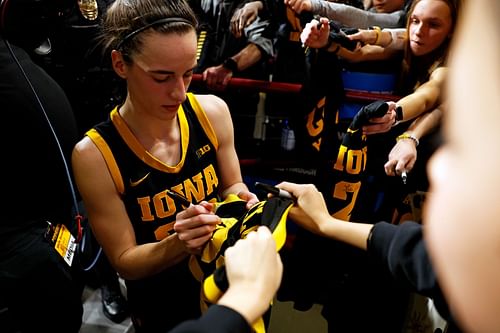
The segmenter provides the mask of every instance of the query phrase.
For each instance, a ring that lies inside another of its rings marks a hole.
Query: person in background
[[[500,156],[497,145],[499,137],[496,120],[500,120],[498,109],[500,95],[498,91],[500,77],[491,74],[499,71],[500,38],[485,36],[482,32],[499,30],[496,18],[500,13],[500,3],[491,0],[467,2],[459,23],[451,54],[449,79],[446,84],[448,99],[446,116],[443,120],[444,144],[433,156],[428,164],[431,192],[423,214],[424,224],[415,228],[422,228],[424,251],[428,252],[431,264],[450,310],[459,326],[470,333],[495,332],[500,331],[500,320],[497,310],[500,306],[500,258],[498,252],[500,233],[498,218],[500,213],[495,194],[500,184],[500,174],[493,172],[485,172],[484,156],[488,156],[487,165],[488,171],[500,167]],[[370,233],[373,229],[368,245],[377,237],[377,229],[405,229],[405,223],[400,226],[381,225],[375,226],[359,224],[358,237],[350,239],[364,249]],[[326,234],[328,227],[336,228],[335,237],[344,237],[343,227],[350,228],[345,224],[334,223],[318,224],[301,219],[318,232]],[[481,62],[477,62],[475,57],[478,53],[483,55]],[[288,185],[278,185],[284,189],[295,191]],[[470,109],[478,111],[471,116]],[[307,210],[307,214],[315,214],[312,210]],[[422,282],[427,275],[421,275]],[[290,217],[295,213],[291,209]],[[300,198],[302,194],[294,193]]]
[[[235,147],[230,113],[224,101],[213,95],[195,95],[187,92],[196,63],[196,17],[186,1],[167,2],[160,0],[116,0],[108,9],[103,21],[102,46],[110,52],[113,69],[119,77],[126,81],[127,96],[124,102],[113,109],[108,120],[96,126],[75,146],[72,157],[75,178],[88,214],[89,222],[96,237],[112,265],[125,281],[131,317],[137,333],[166,331],[184,320],[196,318],[200,315],[200,285],[188,268],[189,254],[196,253],[210,238],[220,219],[214,212],[214,202],[235,193],[250,207],[259,200],[243,183]],[[175,194],[183,196],[191,205],[178,200]]]
[[[343,146],[352,150],[341,156],[343,150],[338,149],[338,158],[331,161],[329,167],[316,184],[325,197],[331,215],[343,220],[364,221],[370,223],[385,221],[398,223],[411,207],[405,206],[403,201],[413,189],[403,183],[400,178],[404,169],[400,166],[398,177],[388,177],[384,168],[388,156],[398,137],[403,134],[413,120],[419,115],[432,110],[440,105],[444,96],[442,88],[446,74],[446,57],[457,14],[455,1],[435,0],[414,0],[407,28],[411,37],[407,42],[408,50],[401,62],[402,72],[396,95],[405,96],[399,100],[380,103],[387,110],[382,118],[373,118],[371,123],[367,122],[349,133],[355,134],[344,135],[343,139],[354,137],[362,142],[366,139],[366,151],[357,146]],[[332,277],[335,272],[337,277],[321,283],[323,294],[329,296],[324,302],[323,313],[332,331],[362,331],[382,327],[378,330],[394,332],[401,330],[406,316],[409,290],[393,283],[389,274],[364,252],[334,240],[317,240],[317,235],[312,235],[309,249],[324,243],[333,263],[315,275]],[[317,19],[307,25],[302,34],[302,40],[306,46],[317,48],[325,46],[320,40],[328,37],[321,34],[329,30],[328,20],[321,17],[322,26],[317,30]],[[340,46],[338,55],[342,57],[348,50]],[[411,138],[399,138],[407,144],[414,144]],[[329,49],[334,53],[338,46],[333,43]],[[360,112],[368,111],[371,105],[367,105]],[[376,46],[382,52],[386,52],[383,48]],[[363,320],[355,320],[351,318],[366,318]],[[362,324],[371,326],[361,328]]]
[[[391,31],[360,32],[355,39],[368,40],[375,34],[374,45],[366,44],[354,51],[350,51],[334,43],[328,45],[328,50],[336,53],[342,58],[355,62],[362,61],[383,60],[393,57],[398,53],[404,52],[401,67],[400,79],[395,94],[403,97],[397,101],[388,101],[388,111],[383,117],[371,119],[363,128],[363,133],[367,135],[383,133],[388,133],[395,138],[402,138],[412,140],[418,144],[418,139],[405,132],[412,120],[439,107],[444,102],[443,85],[446,76],[447,68],[446,63],[459,9],[460,0],[415,0],[411,7],[404,40],[404,51],[401,51],[401,42],[398,47],[390,47],[392,36]],[[329,27],[327,19],[321,18],[321,27],[317,27],[318,21],[314,20],[306,26],[301,38],[306,45],[317,48],[323,47],[327,44]],[[393,143],[386,140],[379,145],[381,153],[377,156],[387,156],[385,151],[389,152]],[[400,175],[405,169],[401,167],[389,170],[388,175]],[[432,127],[439,123],[439,117],[428,117],[427,121],[420,124],[420,126],[427,125],[429,120],[433,121]],[[384,41],[381,46],[379,39]]]
[[[425,169],[425,165],[429,157],[441,143],[441,139],[440,126],[443,113],[446,108],[445,104],[443,103],[432,110],[424,113],[411,122],[409,126],[403,134],[397,137],[396,143],[389,153],[388,160],[384,166],[387,175],[392,176],[396,176],[411,172],[417,162],[416,171],[412,177],[414,179],[413,183],[417,183],[417,189],[426,191],[428,187],[428,181]],[[408,41],[406,29],[382,29],[379,31],[373,29],[369,30],[360,29],[356,34],[349,35],[349,39],[361,42],[363,44],[377,45],[389,50],[404,50]],[[418,148],[421,158],[417,161],[417,147],[422,141],[422,145]]]
[[[418,181],[418,189],[423,190],[428,190],[428,182],[425,170],[427,161],[435,150],[442,142],[441,133],[440,131],[442,118],[447,105],[443,103],[431,111],[425,113],[415,119],[402,135],[398,136],[395,144],[389,153],[387,161],[384,165],[385,173],[389,176],[396,176],[406,174],[406,175],[416,169]],[[419,148],[421,141],[424,144]],[[421,155],[419,159],[416,158]]]
[[[86,0],[68,2],[68,8],[61,20],[57,20],[57,27],[49,37],[51,52],[43,57],[38,55],[38,62],[58,83],[63,89],[70,102],[76,119],[79,136],[83,135],[91,127],[107,118],[109,108],[116,102],[117,90],[116,84],[118,80],[110,68],[109,61],[104,62],[94,44],[99,32],[103,14],[114,0]],[[127,302],[121,291],[118,275],[111,266],[105,256],[101,254],[95,266],[86,269],[85,279],[86,285],[91,288],[100,288],[102,311],[107,318],[116,323],[122,323],[128,316]],[[86,216],[83,205],[81,205],[82,215]],[[85,228],[90,228],[85,220],[83,224]],[[94,10],[87,10],[87,6],[91,7],[95,5]],[[90,231],[88,239],[93,238]],[[90,249],[84,243],[83,248]]]
[[[329,213],[322,194],[311,184],[299,184],[283,182],[276,186],[290,192],[296,200],[296,204],[289,213],[289,217],[299,225],[320,236],[337,240],[365,251],[376,260],[377,264],[388,270],[395,281],[408,289],[429,297],[433,299],[439,312],[448,322],[448,332],[460,332],[455,323],[444,298],[429,258],[428,252],[423,237],[423,229],[421,224],[410,221],[397,225],[385,222],[379,222],[374,224],[355,222],[349,222],[332,217]]]
[[[427,88],[422,91],[429,90],[434,87],[440,90],[449,48],[456,22],[460,0],[421,0],[413,2],[409,12],[410,16],[407,22],[403,60],[401,67],[401,77],[396,94],[405,96],[413,92],[418,92],[418,87]],[[301,39],[305,46],[316,48],[324,48],[351,62],[384,60],[394,58],[396,54],[401,52],[401,48],[387,47],[390,41],[382,46],[376,41],[386,35],[390,36],[390,32],[382,32],[376,29],[372,34],[379,35],[374,41],[374,45],[368,44],[351,51],[329,40],[330,27],[326,18],[321,18],[320,21],[314,20],[307,24],[301,35]],[[413,110],[403,110],[402,119],[396,119],[396,106],[394,102],[389,110],[392,115],[389,120],[384,121],[370,129],[365,128],[366,135],[388,131],[396,121],[403,121],[414,118],[422,112],[422,107],[406,107]],[[427,98],[423,104],[433,106],[432,100]],[[404,109],[404,100],[400,100],[400,104]],[[414,99],[408,98],[408,102]]]
[[[384,13],[390,13],[395,11],[400,10],[405,6],[407,1],[405,0],[373,0],[368,8],[369,12]]]
[[[345,241],[352,245],[370,251],[396,272],[399,280],[407,280],[414,273],[422,272],[414,287],[427,285],[427,290],[421,291],[433,296],[439,310],[444,314],[449,309],[457,323],[467,332],[473,333],[496,332],[500,331],[500,318],[497,311],[500,306],[500,258],[497,251],[500,232],[498,220],[500,213],[495,194],[500,184],[500,174],[484,172],[484,156],[489,156],[488,168],[500,167],[500,154],[495,154],[500,134],[496,129],[500,114],[495,106],[500,105],[500,76],[491,75],[492,71],[498,70],[500,53],[500,38],[483,35],[484,30],[497,31],[499,23],[496,18],[500,13],[500,3],[494,0],[467,2],[460,18],[450,63],[450,75],[445,88],[449,91],[446,117],[442,120],[446,142],[431,159],[429,166],[432,194],[424,213],[425,225],[408,222],[398,226],[385,223],[378,224],[348,223],[334,219],[326,211],[321,194],[313,186],[281,183],[278,187],[290,191],[296,198],[297,203],[288,214],[315,232]],[[390,247],[396,245],[401,246],[406,243],[406,254]],[[401,269],[419,263],[423,263],[416,271]],[[473,60],[478,51],[484,55],[480,63]],[[414,256],[411,261],[392,260],[406,256]],[[472,118],[470,112],[471,108],[478,110]],[[387,253],[393,253],[389,263]],[[444,294],[444,299],[440,298],[440,288]]]
[[[374,25],[383,28],[393,28],[404,27],[408,10],[411,0],[396,0],[374,1],[371,7],[366,10],[340,3],[320,0],[283,0],[287,6],[291,8],[298,13],[307,12],[311,12],[315,15],[319,15],[323,17],[327,17],[337,22],[343,26],[362,29],[367,29]]]
[[[56,1],[4,0],[0,2],[0,100],[3,125],[16,128],[2,130],[1,137],[5,176],[1,188],[2,198],[0,224],[0,286],[1,330],[9,332],[54,332],[77,333],[81,327],[83,311],[81,298],[84,285],[79,263],[78,252],[56,250],[50,234],[46,234],[50,226],[68,226],[61,234],[70,238],[69,231],[76,240],[77,230],[73,213],[74,203],[70,183],[71,179],[68,167],[72,148],[78,139],[76,121],[69,102],[61,87],[40,67],[34,63],[32,57],[46,39],[65,8],[65,3]]]
[[[194,73],[201,73],[203,84],[194,85],[190,88],[193,93],[212,93],[220,97],[228,104],[232,117],[235,130],[235,146],[240,157],[255,153],[247,147],[253,147],[253,126],[249,126],[249,121],[255,117],[259,100],[259,91],[227,86],[232,78],[241,78],[267,81],[269,77],[269,62],[274,56],[275,52],[273,42],[274,32],[271,25],[271,16],[266,7],[262,7],[251,22],[247,21],[248,25],[236,31],[231,31],[231,20],[234,14],[244,7],[249,5],[248,0],[225,0],[221,1],[199,0],[188,0],[189,4],[197,14],[200,24],[198,44],[200,52],[198,61]]]

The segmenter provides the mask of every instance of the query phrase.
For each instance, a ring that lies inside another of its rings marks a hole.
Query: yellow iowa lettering
[[[351,150],[342,144],[339,148],[339,152],[335,163],[333,167],[336,170],[341,171],[345,171],[350,174],[358,174],[365,170],[366,166],[367,158],[367,147],[364,147],[360,150]]]
[[[190,201],[199,202],[206,199],[209,196],[216,190],[219,182],[214,166],[211,164],[197,174],[185,180],[181,183],[169,188],[176,192],[182,194]],[[159,219],[167,218],[176,214],[177,210],[174,199],[167,195],[166,190],[164,190],[152,196],[141,197],[137,198],[137,203],[139,204],[141,211],[141,220],[144,222],[150,222]]]

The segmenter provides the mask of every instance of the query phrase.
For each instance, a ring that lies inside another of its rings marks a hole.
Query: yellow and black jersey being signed
[[[161,240],[173,232],[173,225],[177,213],[185,208],[166,193],[167,189],[176,192],[195,204],[203,200],[214,202],[218,199],[219,179],[219,174],[216,156],[218,145],[215,133],[206,115],[193,94],[187,93],[188,97],[179,109],[178,118],[181,136],[181,157],[177,165],[168,165],[159,160],[145,150],[130,130],[116,108],[112,111],[108,120],[99,124],[87,132],[87,136],[95,143],[104,157],[117,189],[122,196],[136,235],[137,243],[141,244]]]
[[[216,213],[222,220],[213,233],[212,237],[205,245],[200,255],[191,257],[189,266],[194,276],[202,283],[201,298],[202,310],[206,310],[210,304],[215,304],[229,286],[224,267],[224,251],[235,244],[240,239],[245,238],[248,233],[255,230],[262,225],[269,227],[276,243],[276,251],[280,250],[286,241],[286,221],[289,210],[293,204],[293,200],[279,197],[272,197],[257,203],[247,210],[245,201],[231,193],[224,201],[216,204]],[[262,318],[252,325],[255,332],[265,332],[265,327]]]

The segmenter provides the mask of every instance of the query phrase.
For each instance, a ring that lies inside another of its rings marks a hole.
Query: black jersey
[[[103,154],[116,186],[122,196],[135,231],[138,244],[161,240],[173,232],[173,224],[176,214],[184,208],[166,193],[167,189],[177,192],[193,203],[204,201],[216,201],[218,192],[219,183],[216,153],[218,145],[216,136],[206,115],[192,94],[188,94],[188,98],[182,105],[178,113],[181,136],[181,160],[175,165],[168,165],[157,159],[144,149],[135,137],[119,114],[116,107],[111,113],[110,119],[98,125],[87,133]]]
[[[219,183],[219,174],[216,156],[218,142],[214,131],[205,113],[193,94],[188,93],[188,97],[179,109],[178,118],[181,136],[181,157],[177,165],[167,165],[153,156],[139,143],[115,108],[110,115],[110,119],[97,125],[87,133],[103,154],[117,189],[121,194],[136,235],[137,244],[141,244],[158,241],[168,236],[173,230],[176,214],[185,208],[167,194],[167,190],[177,192],[195,204],[203,200],[214,202],[218,199]],[[200,285],[191,274],[187,259],[155,275],[139,280],[126,280],[128,301],[134,319],[141,322],[141,332],[165,332],[184,320],[196,318],[201,315],[199,293]],[[159,299],[162,305],[157,306]]]

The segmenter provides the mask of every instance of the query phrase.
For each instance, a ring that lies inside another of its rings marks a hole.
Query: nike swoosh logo
[[[146,175],[136,181],[132,181],[130,178],[130,186],[133,187],[137,186],[138,185],[144,181],[150,174],[150,173],[149,171]]]
[[[353,134],[359,131],[359,129],[353,130],[349,128],[348,127],[347,133],[349,133]]]

